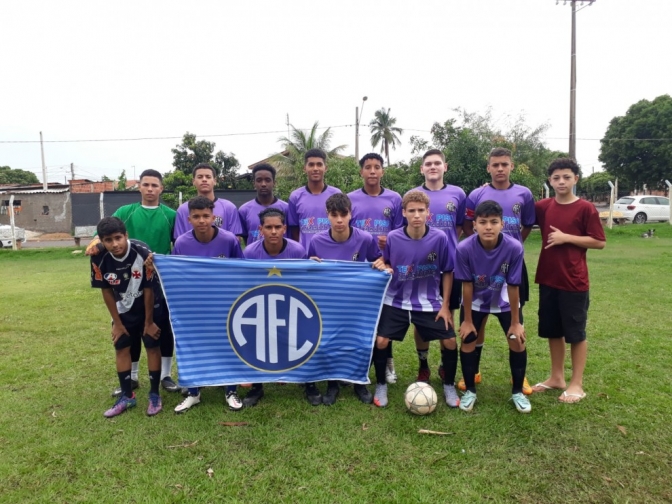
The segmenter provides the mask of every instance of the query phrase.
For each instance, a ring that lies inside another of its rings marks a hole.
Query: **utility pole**
[[[43,184],[43,190],[46,192],[48,188],[47,179],[47,173],[44,154],[43,143],[43,138],[41,130],[40,132],[40,136],[41,158],[42,162]]]
[[[361,117],[360,111],[359,107],[356,107],[356,121],[355,125],[356,129],[355,148],[355,162],[359,163],[359,128]],[[365,95],[362,100],[362,111],[363,113],[364,102],[369,98]]]
[[[74,180],[75,178],[74,167],[74,163],[72,163],[70,164],[71,176],[71,180]]]

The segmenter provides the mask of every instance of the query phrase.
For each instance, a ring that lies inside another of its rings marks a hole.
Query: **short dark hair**
[[[268,171],[272,174],[272,179],[275,180],[276,176],[276,169],[271,165],[267,163],[263,163],[256,165],[252,170],[252,177],[254,181],[255,176],[258,171]]]
[[[188,211],[195,210],[202,210],[207,209],[214,210],[214,202],[208,198],[204,196],[196,196],[188,201]]]
[[[512,158],[512,151],[507,148],[501,147],[497,147],[492,149],[491,150],[488,157],[488,163],[492,157],[507,157]]]
[[[480,203],[476,208],[474,212],[474,219],[481,217],[487,217],[496,216],[501,219],[503,216],[503,210],[501,206],[496,202],[492,200],[487,200]]]
[[[265,209],[258,214],[260,221],[260,223],[263,227],[265,218],[270,217],[279,217],[283,225],[286,223],[286,216],[285,212],[278,208],[270,207]]]
[[[578,164],[574,159],[567,157],[559,158],[552,161],[547,170],[548,177],[551,176],[555,170],[564,169],[570,169],[574,175],[580,175],[580,168]]]
[[[366,161],[372,159],[374,159],[380,162],[382,167],[384,167],[384,160],[381,155],[380,155],[376,153],[369,153],[365,155],[359,160],[359,164],[361,168],[363,168]]]
[[[329,197],[326,201],[326,209],[328,213],[336,212],[340,214],[346,214],[350,212],[352,207],[350,198],[346,195],[341,193],[336,193]]]
[[[140,175],[139,181],[140,180],[141,180],[146,176],[155,177],[159,179],[162,184],[162,182],[163,178],[161,173],[156,170],[152,169],[148,169],[143,171]]]
[[[310,157],[316,157],[320,158],[326,162],[326,158],[327,158],[326,154],[323,150],[316,148],[312,148],[307,151],[304,156],[304,163],[307,162]]]
[[[127,230],[125,225],[122,220],[116,217],[106,217],[101,219],[97,225],[97,234],[101,241],[104,237],[114,235],[112,234],[119,233],[126,234]]]
[[[423,158],[422,156],[423,161],[428,157],[432,155],[439,155],[445,164],[446,158],[445,160],[445,155],[441,150],[437,149],[431,149],[429,150],[423,154]]]
[[[205,162],[200,162],[202,163],[199,163],[193,168],[192,173],[192,178],[194,178],[196,174],[196,171],[200,169],[207,169],[211,170],[213,174],[213,178],[217,179],[217,172],[215,168],[210,164]]]

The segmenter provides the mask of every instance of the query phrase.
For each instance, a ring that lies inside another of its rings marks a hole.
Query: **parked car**
[[[646,195],[639,195],[637,196],[628,196],[620,198],[614,205],[614,211],[620,212],[625,220],[638,224],[642,224],[648,221],[668,221],[670,217],[670,200],[666,197]]]
[[[12,248],[12,239],[11,226],[7,225],[0,225],[0,248]],[[15,237],[18,243],[25,240],[25,230],[19,227],[15,227]]]

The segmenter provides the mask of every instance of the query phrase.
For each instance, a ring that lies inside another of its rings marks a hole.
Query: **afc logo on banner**
[[[315,302],[304,292],[291,286],[280,284],[267,284],[247,290],[233,304],[229,313],[227,323],[227,334],[232,347],[240,359],[253,368],[268,372],[283,372],[300,366],[311,358],[319,346],[322,333],[322,324],[321,315]]]

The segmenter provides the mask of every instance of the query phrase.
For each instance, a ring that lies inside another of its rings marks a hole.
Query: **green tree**
[[[615,117],[611,120],[601,144],[599,159],[611,175],[618,178],[621,186],[633,190],[641,187],[645,184],[651,189],[665,188],[664,179],[672,177],[672,96],[662,95],[651,101],[642,100],[632,105],[624,116]]]
[[[241,165],[233,153],[224,153],[222,150],[215,152],[216,143],[203,140],[197,140],[196,135],[188,132],[183,135],[182,143],[171,149],[173,156],[173,165],[176,170],[191,176],[194,167],[199,163],[208,163],[215,168],[218,181],[216,187],[220,189],[233,189],[238,188],[237,172]]]
[[[117,184],[116,190],[119,191],[126,191],[127,181],[125,170],[125,169],[123,169],[118,179]]]
[[[165,204],[175,209],[179,206],[179,193],[182,192],[182,201],[185,201],[197,195],[197,189],[193,186],[191,172],[188,174],[176,169],[175,171],[164,174],[163,181],[164,191],[162,195],[162,199]]]
[[[0,184],[34,184],[39,183],[39,180],[35,174],[31,172],[19,169],[13,169],[8,166],[0,166]]]
[[[236,179],[237,171],[240,166],[239,162],[233,153],[226,154],[219,150],[215,155],[214,164],[219,172],[217,188],[226,189],[231,189],[238,188]]]
[[[398,120],[390,115],[390,108],[385,109],[384,107],[375,112],[374,117],[369,124],[370,131],[372,135],[371,140],[372,147],[375,149],[381,143],[381,153],[385,154],[388,166],[390,165],[389,154],[390,147],[394,150],[401,142],[398,136],[403,134],[403,130],[395,125]]]
[[[608,200],[611,189],[608,182],[614,178],[611,174],[605,171],[594,173],[587,177],[580,180],[577,190],[577,193],[589,200],[594,201],[599,201]]]
[[[105,175],[103,175],[101,179],[101,182],[112,182],[112,180],[108,177]]]

